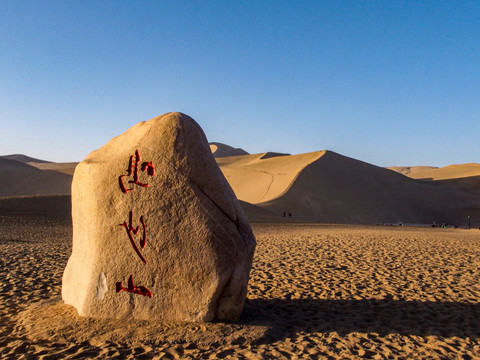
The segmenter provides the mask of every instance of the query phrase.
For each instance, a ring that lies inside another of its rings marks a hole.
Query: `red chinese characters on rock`
[[[125,194],[135,189],[134,187],[126,189],[124,178],[128,177],[130,180],[126,183],[136,185],[143,187],[149,187],[149,184],[145,183],[139,181],[139,166],[140,162],[140,171],[146,172],[148,176],[155,176],[155,170],[154,165],[150,162],[141,162],[140,152],[136,150],[134,155],[130,156],[127,174],[119,176],[119,183],[121,191]],[[133,211],[129,211],[129,221],[124,221],[120,226],[124,227],[128,237],[135,251],[145,265],[147,262],[139,248],[134,237],[139,233],[140,225],[135,227],[133,224]],[[135,286],[133,280],[133,275],[130,275],[128,282],[128,287],[123,287],[122,282],[116,282],[116,292],[117,294],[124,291],[145,296],[151,298],[153,297],[152,292],[147,288],[143,286]],[[147,227],[143,216],[140,216],[139,221],[143,229],[142,236],[139,241],[140,248],[143,250],[146,245],[146,239]]]
[[[123,291],[139,294],[151,298],[153,297],[153,294],[146,287],[142,286],[135,286],[133,282],[133,275],[130,275],[128,282],[128,286],[127,288],[123,287],[122,282],[117,282],[116,285],[116,293],[119,293]]]
[[[137,185],[141,187],[149,187],[148,183],[143,183],[139,181],[139,163],[141,162],[141,158],[140,154],[138,150],[136,150],[134,155],[130,156],[129,163],[126,175],[119,176],[119,184],[121,189],[123,193],[127,193],[134,190],[134,187],[127,189],[125,186],[124,180],[123,178],[127,177],[131,178],[133,174],[133,180],[129,180],[126,184],[132,184]],[[140,170],[147,173],[148,176],[155,176],[155,169],[154,165],[150,162],[143,162],[140,166]]]
[[[133,214],[130,210],[129,217],[129,223],[125,222],[119,225],[125,227],[127,234],[132,245],[134,249],[142,261],[146,264],[147,262],[141,253],[132,235],[136,235],[139,231],[140,226],[133,227],[132,222]],[[143,237],[141,237],[139,242],[141,249],[144,249],[146,244],[146,224],[142,215],[139,220],[142,225],[143,229]]]

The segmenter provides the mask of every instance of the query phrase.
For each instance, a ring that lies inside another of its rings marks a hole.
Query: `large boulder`
[[[76,167],[72,186],[73,250],[63,275],[62,296],[66,303],[74,306],[82,316],[105,318],[130,318],[152,320],[198,321],[224,320],[233,321],[239,318],[243,307],[256,241],[246,218],[233,192],[212,156],[206,137],[198,124],[192,118],[180,113],[169,113],[138,124],[90,154]]]

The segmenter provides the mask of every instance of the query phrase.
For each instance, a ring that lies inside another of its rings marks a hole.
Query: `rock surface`
[[[105,318],[130,318],[150,320],[198,321],[224,320],[233,322],[240,316],[246,295],[249,275],[256,241],[246,218],[233,192],[216,164],[203,131],[193,119],[181,113],[168,113],[135,126],[90,154],[76,167],[72,187],[73,251],[63,274],[62,297],[66,303],[74,306],[82,316]]]

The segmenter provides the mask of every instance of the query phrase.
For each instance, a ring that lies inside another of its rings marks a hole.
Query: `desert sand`
[[[121,321],[96,320],[79,317],[73,307],[63,304],[60,298],[62,274],[71,250],[72,231],[68,213],[58,203],[64,201],[64,197],[55,197],[45,207],[51,209],[41,216],[10,205],[11,212],[0,217],[1,278],[0,287],[0,355],[1,359],[112,358],[141,359],[228,359],[371,358],[375,359],[432,358],[448,359],[480,358],[480,285],[477,277],[480,264],[480,231],[455,229],[302,224],[253,224],[257,245],[245,308],[239,321],[235,323],[154,323],[126,319]],[[37,198],[38,207],[42,207],[42,198]]]
[[[60,358],[203,359],[390,358],[480,359],[480,286],[479,282],[480,254],[480,175],[477,164],[456,165],[445,168],[421,167],[381,168],[328,151],[297,155],[270,153],[246,155],[238,149],[217,144],[212,150],[220,167],[236,194],[252,225],[257,242],[245,308],[237,323],[154,323],[143,321],[103,321],[79,317],[75,309],[61,302],[61,279],[72,246],[70,183],[75,164],[56,164],[19,155],[0,157],[0,246],[1,250],[0,315],[0,355],[1,359]],[[327,222],[372,224],[402,222],[430,223],[434,217],[458,222],[463,229],[359,225],[334,225]],[[471,216],[472,230],[465,230],[467,215]]]

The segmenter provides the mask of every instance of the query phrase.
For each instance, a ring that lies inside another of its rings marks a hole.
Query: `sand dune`
[[[312,153],[292,156],[285,156],[263,159],[263,154],[218,159],[219,164],[239,199],[252,203],[269,210],[278,216],[287,215],[285,220],[346,223],[394,223],[398,222],[419,223],[436,223],[466,224],[468,215],[480,220],[480,198],[475,194],[436,183],[413,180],[389,170],[340,155],[330,151]]]
[[[411,178],[420,180],[431,181],[435,181],[442,185],[455,189],[480,195],[480,164],[472,163],[466,164],[451,165],[440,168],[430,167],[391,167],[390,169],[401,173]]]
[[[31,217],[55,219],[71,220],[71,195],[40,195],[38,196],[1,197],[0,198],[0,216],[17,217]]]
[[[238,197],[250,221],[281,221],[355,223],[423,223],[430,224],[434,221],[439,224],[444,223],[466,226],[469,215],[475,225],[480,222],[480,164],[451,165],[443,168],[423,167],[396,167],[389,169],[382,168],[328,151],[322,151],[296,155],[278,153],[226,156],[246,152],[218,143],[211,143],[211,148],[222,171]],[[50,163],[20,155],[0,157],[0,196],[57,195],[66,195],[70,193],[70,183],[76,163]]]
[[[429,180],[445,180],[480,176],[480,164],[474,163],[469,163],[467,164],[461,164],[451,165],[439,168],[426,166],[408,167],[391,167],[390,169],[401,173],[414,179]]]
[[[74,171],[79,162],[74,162],[58,163],[34,158],[21,154],[14,154],[12,155],[0,156],[0,159],[12,160],[28,165],[32,166],[40,170],[50,170],[59,172],[73,176]]]
[[[295,180],[300,172],[307,166],[322,156],[325,152],[315,152],[300,155],[286,156],[269,153],[230,157],[217,159],[217,162],[239,199],[251,203],[256,204],[275,199],[282,195],[291,185]]]
[[[27,164],[36,167],[37,169],[44,170],[50,170],[62,173],[69,175],[73,177],[74,172],[76,167],[78,164],[77,162],[59,163],[50,162],[48,163],[41,163],[27,162]]]
[[[480,176],[471,176],[473,177],[457,178],[436,181],[441,184],[455,189],[459,189],[463,191],[472,193],[480,196]]]
[[[240,148],[234,148],[228,145],[216,142],[211,142],[213,143],[209,143],[211,151],[215,158],[231,156],[246,155],[249,153]]]
[[[285,220],[281,216],[270,211],[257,205],[252,204],[241,200],[239,202],[246,215],[250,222],[282,222]]]
[[[24,163],[39,163],[37,164],[46,163],[50,163],[50,161],[42,160],[34,158],[21,154],[14,154],[10,155],[0,156],[0,158],[3,158],[9,160],[13,160],[18,161]]]
[[[414,166],[410,167],[406,166],[393,166],[387,168],[407,176],[411,177],[410,175],[427,170],[439,169],[437,167],[425,166]]]
[[[72,176],[61,172],[50,170],[41,170],[35,167],[16,160],[12,160],[4,158],[0,158],[0,196],[45,195],[65,195],[70,193],[70,189]]]

